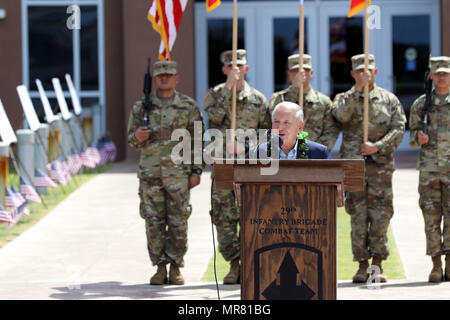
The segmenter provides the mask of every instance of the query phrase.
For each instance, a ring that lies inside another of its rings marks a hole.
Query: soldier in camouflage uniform
[[[140,215],[145,221],[148,251],[152,264],[158,266],[157,271],[150,280],[150,284],[154,285],[167,283],[167,275],[166,264],[170,263],[169,284],[184,284],[184,280],[178,268],[183,267],[183,258],[187,250],[187,221],[191,213],[191,207],[189,203],[190,189],[199,184],[203,166],[196,164],[178,164],[171,159],[172,148],[180,142],[170,140],[174,129],[188,129],[193,140],[194,134],[194,122],[198,121],[201,125],[202,118],[195,101],[187,96],[174,90],[179,80],[176,69],[176,61],[159,61],[154,64],[153,76],[157,89],[150,94],[149,123],[148,127],[140,126],[144,115],[143,100],[137,101],[130,115],[128,127],[128,142],[130,146],[141,151],[138,175],[139,179]]]
[[[232,69],[232,51],[223,52],[221,58],[223,65],[222,71],[227,77],[226,82],[216,86],[208,91],[204,100],[204,108],[210,122],[210,128],[221,130],[226,137],[225,130],[231,128],[231,108],[232,88],[235,83],[237,89],[236,106],[236,129],[266,129],[271,128],[271,119],[266,100],[263,94],[248,85],[244,78],[248,68],[245,50],[237,50],[237,67]],[[210,213],[218,234],[219,250],[227,262],[231,261],[230,272],[224,277],[224,284],[235,284],[240,282],[240,237],[237,229],[240,216],[240,212],[235,199],[233,191],[223,190],[216,190],[213,176],[211,196],[211,209]],[[232,145],[229,153],[238,154],[245,150],[238,145]]]
[[[410,145],[414,147],[421,146],[417,168],[420,172],[419,185],[419,192],[420,196],[419,203],[424,219],[426,238],[426,254],[432,257],[433,268],[429,276],[429,282],[440,282],[444,278],[450,282],[450,93],[450,57],[436,57],[430,59],[431,75],[435,87],[431,94],[431,101],[428,111],[428,131],[425,135],[423,129],[425,94],[418,98],[411,107],[410,120]],[[443,273],[441,255],[446,254],[445,276]],[[441,220],[445,226],[441,230]]]
[[[369,55],[369,70],[364,72],[364,55],[352,56],[352,69],[351,74],[355,81],[355,86],[348,91],[337,95],[333,103],[332,115],[341,123],[343,132],[343,139],[340,150],[340,159],[361,159],[366,155],[365,178],[365,190],[361,192],[349,192],[345,201],[346,210],[351,216],[351,232],[353,259],[359,262],[359,269],[353,278],[354,283],[363,283],[367,281],[368,277],[367,271],[369,258],[373,258],[372,265],[380,267],[380,272],[376,277],[375,281],[387,282],[387,279],[383,272],[381,264],[389,255],[387,233],[393,210],[392,176],[394,169],[394,162],[393,153],[401,142],[404,134],[406,118],[402,107],[397,97],[393,94],[377,86],[374,81],[377,70],[375,66],[375,59],[373,55]],[[369,83],[369,111],[368,142],[363,142],[363,90],[366,83]]]
[[[305,124],[304,131],[308,132],[308,139],[322,144],[327,146],[329,151],[331,151],[338,137],[340,130],[338,123],[331,114],[331,107],[332,103],[329,97],[313,89],[310,85],[310,81],[314,71],[312,67],[311,56],[306,54],[304,56],[304,63],[301,72],[299,72],[299,55],[295,54],[288,57],[288,74],[291,84],[287,89],[274,93],[269,103],[271,112],[277,104],[284,101],[293,102],[298,104],[299,94],[299,87],[303,85],[304,93],[303,109],[304,115],[304,122]]]

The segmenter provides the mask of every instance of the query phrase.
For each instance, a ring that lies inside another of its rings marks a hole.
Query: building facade
[[[57,111],[55,94],[52,89],[51,78],[58,77],[63,81],[65,72],[71,74],[85,110],[99,105],[102,132],[108,132],[118,147],[118,159],[134,158],[138,155],[126,146],[126,130],[128,115],[135,101],[142,97],[143,79],[148,57],[157,60],[160,39],[145,16],[152,0],[0,0],[0,8],[6,14],[0,20],[0,96],[15,130],[23,127],[23,118],[16,90],[17,85],[24,84],[28,87],[38,114],[41,107],[35,79],[41,80],[53,106]],[[376,55],[378,68],[377,84],[397,94],[407,112],[413,100],[423,92],[423,78],[429,56],[450,55],[450,0],[372,0],[374,7],[371,13],[370,52]],[[286,70],[287,57],[298,50],[298,1],[251,1],[239,0],[239,47],[247,49],[250,68],[247,81],[270,98],[273,92],[283,89],[287,85]],[[352,86],[350,74],[350,56],[363,52],[363,22],[362,13],[348,20],[349,0],[305,0],[305,51],[312,55],[314,71],[312,86],[332,97]],[[232,1],[222,0],[222,4],[212,12],[206,12],[204,0],[190,1],[187,5],[172,53],[173,59],[177,61],[181,78],[178,90],[195,98],[201,108],[203,98],[208,88],[224,81],[219,58],[220,51],[231,48]],[[81,20],[76,22],[77,12]]]

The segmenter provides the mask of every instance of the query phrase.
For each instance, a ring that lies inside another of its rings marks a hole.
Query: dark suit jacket
[[[321,144],[308,140],[307,141],[307,145],[308,149],[307,153],[308,159],[329,159],[329,155],[328,148],[325,146]],[[256,159],[255,158],[267,159],[267,151],[268,143],[263,143],[265,144],[262,144],[250,151],[250,158]],[[299,148],[300,144],[298,144]]]
[[[314,142],[308,140],[306,146],[307,144],[308,149],[307,153],[308,159],[328,159],[329,155],[328,148],[324,145]]]

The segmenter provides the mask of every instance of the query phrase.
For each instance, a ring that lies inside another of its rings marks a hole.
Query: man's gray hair
[[[280,102],[280,103],[276,105],[272,113],[272,120],[273,122],[273,117],[276,112],[279,108],[284,106],[286,108],[295,111],[296,117],[300,122],[303,122],[304,120],[304,115],[302,110],[298,104],[291,102]]]

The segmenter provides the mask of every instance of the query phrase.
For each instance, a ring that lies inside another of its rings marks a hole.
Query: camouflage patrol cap
[[[178,74],[176,69],[177,65],[175,61],[158,61],[154,63],[153,70],[153,76],[156,76],[162,74],[169,74],[174,75]]]
[[[432,73],[437,73],[441,72],[450,73],[450,57],[444,56],[439,56],[441,57],[436,57],[430,58],[431,72]]]
[[[238,49],[236,52],[236,61],[237,65],[245,65],[247,64],[246,55],[246,50],[242,49]],[[229,65],[231,65],[233,63],[232,56],[232,51],[230,50],[228,51],[224,51],[221,55],[221,60],[224,66]]]
[[[299,54],[295,54],[288,57],[288,68],[289,70],[298,69],[299,67]],[[312,65],[311,56],[307,54],[304,54],[303,57],[303,68],[306,69],[312,69]]]
[[[351,58],[352,64],[352,70],[357,70],[364,69],[365,67],[365,61],[364,63],[365,58],[365,54],[358,54],[360,55],[356,55]],[[373,54],[369,54],[369,60],[368,69],[371,70],[375,69],[376,68],[375,63],[375,58]]]

